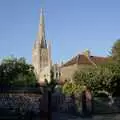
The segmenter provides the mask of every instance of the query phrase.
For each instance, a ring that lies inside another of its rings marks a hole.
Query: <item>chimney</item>
[[[83,53],[86,57],[90,57],[91,55],[90,50],[88,49],[86,49]]]

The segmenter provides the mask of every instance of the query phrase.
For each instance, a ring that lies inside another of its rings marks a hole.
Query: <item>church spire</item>
[[[34,71],[36,76],[38,80],[38,82],[42,83],[46,78],[49,82],[51,80],[50,77],[51,66],[52,62],[51,57],[51,47],[49,43],[48,45],[45,37],[45,28],[44,13],[43,8],[41,8],[40,17],[39,23],[39,27],[36,40],[32,51],[32,63],[34,67]]]
[[[39,26],[38,35],[37,42],[38,40],[41,48],[46,48],[46,44],[45,33],[45,28],[44,19],[44,15],[43,8],[41,8],[40,21]]]

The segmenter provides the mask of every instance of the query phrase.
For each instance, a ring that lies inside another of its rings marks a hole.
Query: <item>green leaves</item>
[[[118,61],[116,62],[120,63],[120,39],[118,39],[114,44],[112,48],[112,51],[111,52],[113,60]]]
[[[79,84],[72,83],[70,82],[66,82],[63,86],[62,90],[63,92],[64,93],[68,95],[71,95],[72,93],[76,94],[80,94],[83,90],[83,86],[82,86]]]
[[[33,71],[34,69],[32,65],[26,63],[26,62],[25,58],[22,57],[18,59],[12,56],[13,57],[8,57],[2,60],[0,67],[0,85],[9,86],[28,86],[35,85],[36,83],[36,78]]]
[[[67,94],[71,94],[72,92],[75,93],[79,92],[80,93],[82,89],[82,86],[87,85],[85,86],[91,87],[92,91],[96,94],[99,91],[107,91],[112,94],[114,95],[119,94],[120,96],[119,92],[120,84],[120,66],[119,64],[114,62],[110,62],[110,63],[100,65],[96,68],[92,67],[90,68],[78,69],[75,73],[73,77],[73,81],[72,83],[68,82],[63,86],[63,92]]]

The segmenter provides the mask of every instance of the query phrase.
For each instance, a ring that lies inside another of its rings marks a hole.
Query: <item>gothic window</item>
[[[59,71],[59,76],[61,76],[61,73]]]
[[[46,75],[44,74],[45,79],[46,77]]]
[[[58,78],[58,72],[56,72],[56,78]]]

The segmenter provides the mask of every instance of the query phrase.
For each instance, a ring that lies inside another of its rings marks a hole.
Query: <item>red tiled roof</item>
[[[75,64],[80,64],[78,65],[82,64],[86,64],[91,65],[92,64],[85,55],[81,54],[78,55],[70,60],[61,66],[63,67]],[[100,64],[104,63],[108,61],[108,57],[104,57],[94,56],[90,56],[90,60],[94,62],[96,64]]]

